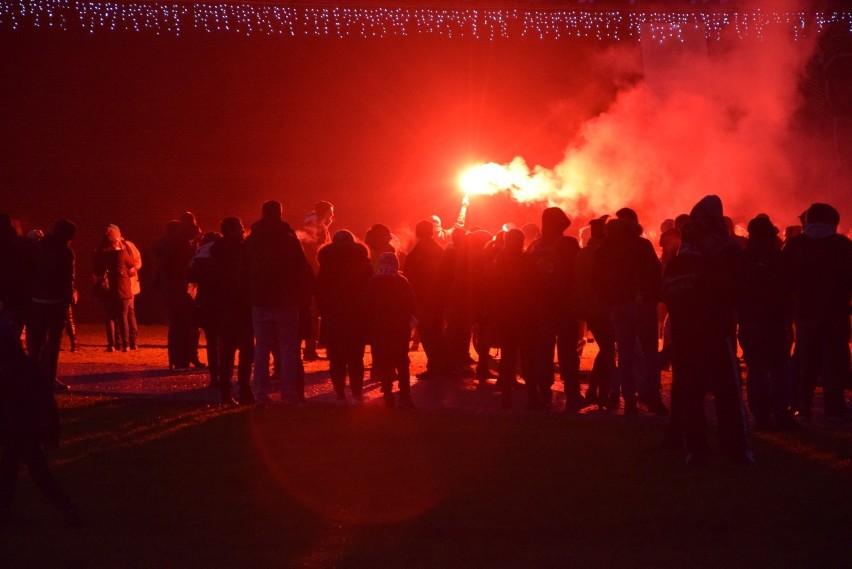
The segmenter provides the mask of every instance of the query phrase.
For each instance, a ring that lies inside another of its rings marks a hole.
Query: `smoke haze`
[[[763,40],[734,39],[708,43],[702,30],[681,42],[642,42],[641,80],[623,87],[608,110],[587,121],[567,148],[564,158],[552,168],[529,166],[520,155],[504,167],[490,164],[492,185],[510,189],[513,197],[523,203],[542,201],[561,207],[571,216],[590,216],[613,212],[624,206],[634,207],[651,230],[663,219],[688,211],[705,194],[720,194],[727,213],[739,222],[765,211],[780,226],[796,223],[796,216],[813,201],[832,201],[842,210],[846,198],[825,194],[825,188],[804,187],[808,175],[798,167],[807,163],[810,170],[830,169],[830,156],[806,143],[808,138],[793,128],[794,117],[802,102],[799,85],[814,50],[815,38],[794,40],[787,25],[770,28]],[[617,71],[616,81],[637,75],[636,49],[611,50],[602,55],[601,63]]]

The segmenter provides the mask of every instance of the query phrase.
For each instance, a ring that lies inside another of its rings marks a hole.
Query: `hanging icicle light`
[[[540,9],[536,10],[505,9],[320,6],[242,2],[224,3],[103,2],[59,0],[0,0],[0,28],[17,30],[23,28],[83,29],[90,32],[117,31],[180,35],[188,30],[246,35],[311,36],[345,38],[390,38],[416,35],[493,40],[513,38],[533,38],[543,40],[583,38],[605,41],[683,41],[685,32],[703,31],[708,40],[720,40],[724,34],[742,38],[761,39],[770,27],[786,26],[796,39],[821,31],[828,26],[839,25],[852,32],[852,11],[816,12],[744,10],[674,11]]]

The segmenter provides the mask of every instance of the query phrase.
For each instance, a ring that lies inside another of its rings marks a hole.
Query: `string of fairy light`
[[[447,38],[469,38],[491,40],[518,38],[549,40],[580,38],[615,41],[684,41],[689,34],[703,33],[708,40],[719,40],[731,34],[738,38],[762,39],[771,27],[785,26],[796,40],[833,25],[852,33],[852,11],[804,12],[800,11],[736,10],[679,11],[483,8],[360,7],[239,2],[226,3],[100,2],[57,0],[0,0],[0,29],[42,28],[69,31],[77,29],[90,32],[117,31],[179,36],[189,31],[271,36],[353,38],[388,38],[428,35]]]

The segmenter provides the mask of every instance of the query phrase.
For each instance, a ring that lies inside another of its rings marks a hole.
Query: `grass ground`
[[[0,564],[3,568],[340,567],[673,567],[851,567],[852,557],[852,431],[822,427],[789,434],[760,435],[755,439],[758,467],[744,471],[717,455],[708,471],[685,470],[679,456],[658,449],[663,423],[656,419],[563,414],[545,415],[390,412],[379,407],[343,408],[316,405],[299,408],[228,409],[173,401],[65,394],[61,398],[64,444],[53,456],[54,469],[81,509],[83,526],[66,530],[24,475],[14,505],[15,524],[0,531]]]

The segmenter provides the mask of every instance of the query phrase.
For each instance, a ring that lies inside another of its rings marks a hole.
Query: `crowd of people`
[[[577,239],[565,234],[572,222],[560,207],[544,209],[540,226],[506,227],[495,235],[475,227],[442,228],[437,216],[416,223],[416,243],[405,252],[386,224],[372,225],[361,240],[348,230],[330,231],[335,209],[328,201],[320,201],[299,230],[284,222],[281,202],[264,202],[260,218],[247,231],[239,217],[225,217],[216,232],[203,232],[191,212],[167,223],[165,236],[156,243],[157,283],[168,311],[168,362],[171,369],[208,368],[211,384],[227,405],[270,404],[275,384],[285,405],[304,403],[304,361],[319,359],[318,346],[325,347],[331,384],[340,402],[363,403],[366,346],[371,346],[372,378],[380,382],[386,406],[412,408],[409,352],[421,345],[428,361],[420,381],[473,377],[482,385],[496,379],[503,409],[512,409],[514,392],[524,389],[529,411],[551,409],[557,369],[569,411],[595,406],[603,411],[670,416],[666,443],[684,451],[691,466],[705,465],[709,451],[704,403],[707,393],[714,394],[721,447],[737,462],[753,462],[737,345],[745,362],[747,403],[757,429],[793,428],[811,417],[816,387],[821,383],[826,421],[849,421],[844,392],[850,381],[850,296],[852,289],[852,240],[838,232],[839,213],[829,204],[813,203],[801,216],[802,225],[780,231],[764,213],[748,222],[748,238],[736,235],[717,195],[702,198],[689,212],[663,222],[658,247],[646,238],[637,213],[629,207],[590,221]],[[0,312],[3,336],[2,409],[14,409],[23,377],[41,386],[39,394],[66,387],[56,378],[59,346],[77,298],[72,221],[58,220],[51,231],[24,235],[9,216],[0,216]],[[107,351],[138,349],[134,304],[142,258],[137,247],[110,224],[93,254],[92,293],[104,303]],[[51,436],[44,420],[24,430],[26,443],[20,444],[22,413],[4,412],[1,418],[4,452],[0,470],[4,500],[10,500],[18,460],[25,460],[57,507],[74,517],[73,508],[44,467],[39,444]],[[580,383],[580,356],[588,335],[598,347],[585,392]],[[673,370],[669,410],[661,394],[661,369]],[[201,328],[206,338],[207,365],[198,356]],[[56,407],[40,405],[39,418]]]

